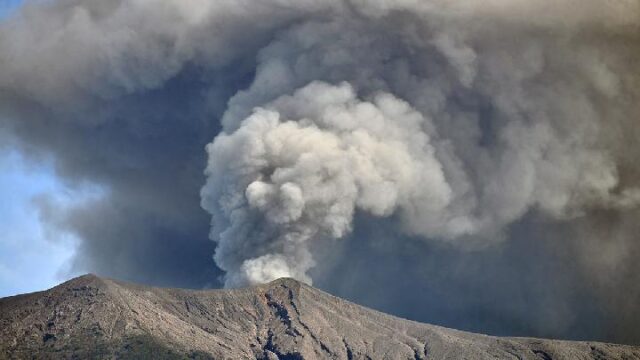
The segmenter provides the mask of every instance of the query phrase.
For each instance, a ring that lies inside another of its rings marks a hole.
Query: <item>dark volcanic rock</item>
[[[209,359],[539,359],[640,359],[640,348],[610,344],[517,338],[500,338],[462,332],[397,318],[350,303],[290,279],[280,279],[269,284],[246,289],[198,291],[146,287],[85,275],[47,291],[0,299],[0,358],[14,359],[33,358],[72,359],[98,358]]]

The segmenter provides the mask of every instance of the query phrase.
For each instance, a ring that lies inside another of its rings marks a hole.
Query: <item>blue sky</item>
[[[4,18],[9,15],[16,9],[19,7],[22,2],[22,0],[0,0],[0,19]]]
[[[63,201],[73,197],[73,193],[57,180],[50,164],[42,163],[30,163],[15,150],[0,149],[0,297],[44,289],[52,286],[72,275],[67,271],[68,261],[73,254],[74,242],[69,234],[54,234],[41,224],[37,207],[33,200],[39,196],[50,196]]]

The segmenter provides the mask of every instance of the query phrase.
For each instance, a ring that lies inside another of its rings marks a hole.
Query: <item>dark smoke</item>
[[[538,336],[640,343],[639,219],[640,91],[640,2],[490,0],[438,1],[357,1],[57,0],[28,2],[19,13],[0,23],[0,139],[9,138],[34,159],[53,155],[58,175],[73,187],[88,183],[102,188],[102,196],[65,210],[52,199],[40,199],[42,217],[52,229],[76,234],[81,240],[73,269],[152,284],[200,288],[268,281],[279,276],[293,276],[355,301],[408,318],[492,334]]]

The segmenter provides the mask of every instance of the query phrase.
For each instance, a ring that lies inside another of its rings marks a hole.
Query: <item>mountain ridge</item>
[[[192,290],[150,287],[100,277],[89,274],[68,281],[46,291],[14,296],[0,299],[0,358],[70,358],[239,359],[482,359],[508,358],[515,359],[640,359],[640,348],[626,345],[527,338],[503,338],[465,332],[399,318],[354,304],[292,279],[279,279],[270,283],[241,289]]]

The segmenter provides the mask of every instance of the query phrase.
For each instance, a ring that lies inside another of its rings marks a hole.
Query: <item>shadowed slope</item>
[[[339,359],[483,359],[495,358],[533,359],[640,359],[640,348],[599,343],[557,341],[519,338],[500,338],[468,333],[400,319],[347,302],[291,279],[281,279],[268,284],[244,289],[199,291],[145,287],[86,275],[72,280],[47,291],[0,299],[0,358],[24,358],[33,355],[37,358],[135,358],[302,359],[328,358]]]

